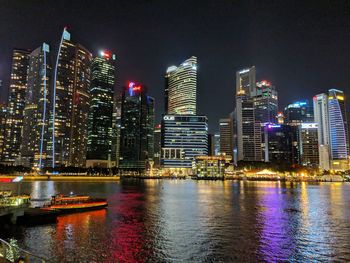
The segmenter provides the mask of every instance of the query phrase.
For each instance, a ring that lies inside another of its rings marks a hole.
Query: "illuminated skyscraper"
[[[312,104],[310,104],[308,100],[301,100],[288,105],[284,110],[285,122],[286,124],[293,125],[298,125],[302,123],[309,123],[314,121],[314,117]]]
[[[155,167],[159,167],[161,162],[161,124],[157,124],[156,126],[155,124],[154,135],[154,165]]]
[[[197,78],[197,57],[192,56],[177,67],[175,66],[168,67],[165,78],[166,82],[165,93],[165,106],[167,107],[166,112],[169,114],[191,114],[196,115],[196,100]]]
[[[345,99],[343,91],[335,89],[330,89],[328,95],[329,124],[330,149],[331,159],[331,168],[335,170],[349,170],[349,148],[348,127],[346,110],[345,103]]]
[[[0,156],[2,156],[3,149],[4,145],[4,135],[5,131],[6,117],[7,110],[6,105],[2,104],[0,104]]]
[[[102,167],[111,167],[112,154],[113,124],[113,107],[114,89],[116,78],[116,74],[115,55],[103,50],[101,54],[93,59],[91,67],[91,81],[90,94],[91,98],[89,115],[88,130],[87,153],[87,167],[101,166]]]
[[[232,119],[230,118],[219,119],[220,139],[220,153],[224,153],[229,156],[233,157],[233,132]]]
[[[319,164],[319,160],[318,137],[318,131],[317,133],[318,128],[316,123],[303,123],[299,125],[299,141],[300,161],[301,165],[306,166],[318,168]]]
[[[53,96],[53,101],[50,130],[51,134],[49,147],[52,153],[50,157],[52,158],[52,166],[66,166],[85,167],[86,161],[87,127],[90,98],[89,92],[90,84],[90,68],[92,57],[91,53],[85,48],[79,44],[76,44],[70,41],[70,33],[64,29],[58,51],[56,63],[54,71]]]
[[[32,52],[29,56],[29,65],[25,103],[23,124],[20,160],[21,164],[28,167],[33,167],[41,168],[50,165],[46,162],[47,152],[47,145],[49,138],[48,128],[49,128],[49,108],[51,69],[49,47],[45,42],[43,45]]]
[[[240,70],[236,72],[236,94],[244,94],[248,96],[249,97],[255,96],[256,92],[256,73],[255,66],[252,66],[252,67]]]
[[[11,77],[10,82],[9,96],[7,108],[6,120],[4,138],[4,148],[2,158],[2,162],[9,164],[14,164],[20,153],[20,147],[22,139],[21,135],[21,131],[23,126],[23,116],[25,104],[25,100],[27,83],[27,77],[29,62],[29,55],[31,52],[27,50],[16,49],[13,51]]]
[[[278,111],[278,95],[276,90],[274,86],[269,82],[264,80],[256,83],[256,89],[254,97],[254,101],[255,119],[257,122],[266,123],[276,123],[278,119],[276,119]]]
[[[321,169],[326,170],[330,170],[330,153],[329,130],[329,124],[328,101],[328,95],[324,93],[316,95],[313,99],[314,111],[314,121],[318,126],[318,133],[319,155],[319,165]]]
[[[132,170],[144,170],[147,166],[148,160],[153,160],[154,148],[154,98],[147,95],[147,88],[139,84],[135,84],[134,82],[129,82],[128,86],[123,88],[121,123],[120,146],[120,157],[119,166],[121,169]]]

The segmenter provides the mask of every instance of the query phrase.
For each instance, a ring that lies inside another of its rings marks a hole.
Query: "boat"
[[[44,205],[41,209],[45,210],[56,211],[63,213],[71,213],[84,211],[102,209],[108,206],[107,200],[102,198],[93,198],[89,196],[85,195],[72,195],[66,196],[61,194],[57,194],[59,195],[52,196],[51,203]]]

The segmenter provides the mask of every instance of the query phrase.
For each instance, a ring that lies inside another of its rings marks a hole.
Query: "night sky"
[[[157,119],[163,111],[164,74],[168,66],[177,65],[192,55],[198,56],[198,112],[208,116],[210,131],[216,131],[218,119],[227,116],[234,108],[235,71],[254,64],[257,68],[257,80],[268,79],[276,86],[279,93],[280,110],[288,103],[304,98],[311,99],[313,95],[334,88],[342,89],[350,96],[350,1],[228,1],[222,0],[210,1],[168,0],[82,1],[76,0],[64,1],[0,0],[0,79],[5,80],[0,100],[6,101],[11,62],[11,55],[13,47],[34,49],[44,41],[53,46],[58,44],[63,27],[68,26],[72,41],[80,43],[95,54],[101,49],[108,49],[118,55],[118,86],[122,85],[128,80],[134,80],[148,85],[150,95],[156,98]]]

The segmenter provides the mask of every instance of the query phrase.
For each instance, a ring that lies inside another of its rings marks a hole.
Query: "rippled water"
[[[314,184],[300,183],[215,181],[167,180],[124,180],[120,182],[43,182],[22,183],[22,191],[30,193],[33,198],[45,198],[57,193],[78,193],[109,198],[109,209],[68,215],[60,217],[57,224],[33,227],[15,227],[0,230],[0,237],[4,238],[15,237],[24,248],[51,259],[55,262],[179,262],[290,261],[308,262],[313,261],[350,261],[350,183],[326,183]],[[8,184],[0,184],[0,189],[7,189],[15,186]]]

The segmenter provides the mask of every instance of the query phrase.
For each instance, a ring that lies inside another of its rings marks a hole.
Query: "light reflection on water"
[[[125,180],[120,182],[42,182],[22,183],[21,191],[31,193],[33,198],[40,199],[47,198],[57,193],[68,193],[72,190],[76,193],[109,198],[109,209],[61,216],[56,225],[49,225],[26,228],[19,227],[0,229],[0,237],[7,238],[14,236],[24,248],[52,259],[56,262],[214,262],[251,261],[350,261],[350,184],[334,183],[311,184],[305,183],[294,184],[290,183],[273,182],[162,180]],[[7,184],[0,184],[0,189],[17,189],[17,185]]]

